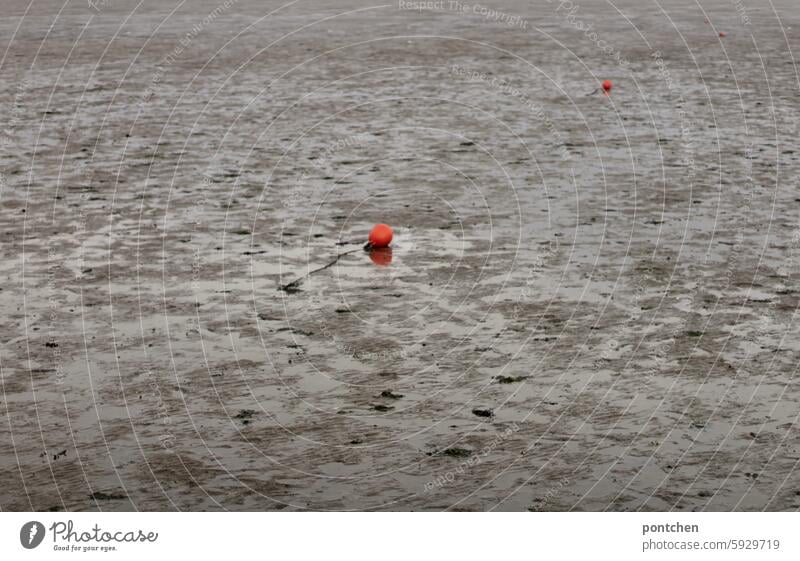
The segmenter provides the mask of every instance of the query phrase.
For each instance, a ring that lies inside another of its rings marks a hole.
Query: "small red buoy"
[[[602,87],[605,92],[608,93],[610,92],[613,86],[613,84],[611,80],[607,79],[602,82]]]
[[[726,37],[727,33],[723,31],[720,31],[719,33],[719,37],[723,38]]]
[[[393,231],[390,226],[381,223],[374,226],[369,235],[369,242],[371,246],[376,248],[387,247],[391,243],[393,236]]]

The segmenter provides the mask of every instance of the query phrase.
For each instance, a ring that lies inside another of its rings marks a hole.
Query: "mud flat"
[[[798,341],[800,209],[796,54],[800,22],[795,0],[760,3],[665,1],[576,2],[518,1],[413,9],[406,4],[215,1],[69,3],[9,0],[2,9],[0,197],[0,398],[0,507],[4,510],[387,510],[793,510],[800,507]],[[279,288],[361,245],[371,224],[389,221],[397,232],[391,255],[354,251],[286,291]],[[610,96],[590,92],[606,77],[616,84]]]

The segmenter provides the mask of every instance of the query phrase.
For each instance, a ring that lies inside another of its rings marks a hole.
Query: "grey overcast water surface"
[[[800,8],[795,1],[592,0],[569,2],[441,2],[421,12],[410,3],[105,0],[96,3],[4,0],[0,9],[0,180],[0,509],[5,510],[442,510],[795,510],[800,507],[798,337],[800,214],[798,123]],[[396,233],[391,255],[358,250],[372,223],[390,222]],[[277,288],[352,251],[287,292]],[[615,82],[610,97],[593,91],[606,77]]]

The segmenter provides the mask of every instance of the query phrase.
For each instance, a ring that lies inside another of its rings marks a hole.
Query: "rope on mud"
[[[296,279],[289,283],[279,286],[279,290],[281,290],[291,294],[299,291],[299,285],[305,280],[313,274],[326,269],[334,265],[344,256],[363,250],[368,251],[372,245],[368,243],[362,248],[355,249],[338,254],[335,259],[323,266],[309,272],[305,275]]]

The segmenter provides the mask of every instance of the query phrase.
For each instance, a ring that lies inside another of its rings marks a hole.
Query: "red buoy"
[[[610,92],[613,86],[613,84],[611,80],[607,79],[602,82],[602,87],[605,92],[608,93]]]
[[[723,31],[720,31],[719,33],[719,37],[722,38],[726,37],[727,33]]]
[[[391,243],[393,236],[393,231],[390,226],[381,223],[374,226],[369,235],[369,242],[374,248],[387,247]]]

